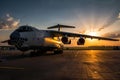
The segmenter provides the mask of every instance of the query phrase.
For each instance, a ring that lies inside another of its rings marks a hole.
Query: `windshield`
[[[30,27],[28,26],[22,26],[18,29],[17,30],[17,31],[22,32],[30,32],[34,30]]]

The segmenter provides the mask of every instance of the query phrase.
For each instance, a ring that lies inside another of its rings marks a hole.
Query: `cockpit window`
[[[17,31],[22,32],[30,32],[34,30],[30,27],[28,26],[22,26],[18,29],[17,30]]]

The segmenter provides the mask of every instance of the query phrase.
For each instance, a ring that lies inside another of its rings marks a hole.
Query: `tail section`
[[[58,28],[58,31],[61,31],[61,28],[76,28],[73,26],[64,25],[56,24],[58,25],[51,26],[46,29],[49,29]]]

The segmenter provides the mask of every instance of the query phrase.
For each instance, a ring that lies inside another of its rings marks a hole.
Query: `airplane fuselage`
[[[23,26],[25,27],[21,27],[13,32],[10,36],[11,45],[15,45],[19,50],[23,51],[32,50],[30,49],[35,50],[43,50],[43,49],[47,50],[62,49],[63,47],[63,46],[62,42],[58,39],[56,39],[53,37],[52,36],[49,32],[50,31],[44,30],[37,30],[39,29]],[[23,28],[26,27],[26,30]]]

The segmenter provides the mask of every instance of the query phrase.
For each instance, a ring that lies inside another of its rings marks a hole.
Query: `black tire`
[[[45,54],[47,52],[45,51],[37,50],[39,51],[32,51],[30,54],[31,57],[35,56],[39,56]]]
[[[30,57],[31,57],[35,56],[35,52],[30,52]]]
[[[56,50],[55,49],[54,54],[62,54],[63,52],[63,50]]]

